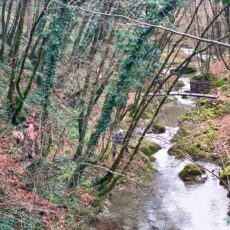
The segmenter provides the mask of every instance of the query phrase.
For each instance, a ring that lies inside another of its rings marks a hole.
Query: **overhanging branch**
[[[105,13],[88,9],[78,6],[72,6],[70,7],[74,7],[81,11],[83,11],[92,14],[108,16],[109,17],[122,18],[130,22],[134,22],[137,25],[142,26],[146,28],[154,28],[167,31],[172,33],[190,38],[196,40],[203,42],[214,44],[216,45],[230,48],[230,44],[221,42],[214,40],[203,38],[186,33],[182,32],[172,29],[168,28],[163,26],[157,25],[139,20],[135,19],[129,17],[124,15],[116,14]]]

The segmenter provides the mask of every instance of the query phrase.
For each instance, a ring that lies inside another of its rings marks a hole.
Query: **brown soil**
[[[22,215],[22,210],[26,210],[31,212],[36,211],[39,213],[42,221],[49,229],[53,229],[57,226],[60,226],[63,230],[67,229],[65,225],[64,219],[65,215],[65,210],[57,205],[52,204],[49,200],[41,198],[34,192],[27,189],[24,185],[21,179],[25,172],[25,166],[18,162],[15,162],[10,155],[2,154],[0,156],[0,179],[1,183],[0,187],[1,191],[1,204],[0,208],[3,210],[15,210],[15,212],[20,212]]]
[[[221,119],[215,120],[214,123],[219,127],[220,127],[217,133],[218,141],[217,139],[214,143],[216,149],[221,152],[228,154],[230,158],[230,114],[228,114]]]

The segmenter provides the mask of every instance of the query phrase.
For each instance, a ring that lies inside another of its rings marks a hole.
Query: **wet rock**
[[[214,161],[217,161],[220,157],[218,153],[210,153],[210,159]]]
[[[203,183],[207,180],[207,176],[204,169],[199,166],[200,165],[193,164],[189,164],[184,167],[184,168],[179,174],[179,176],[182,180],[186,182]]]
[[[220,178],[225,181],[227,181],[228,178],[230,178],[230,165],[226,167],[220,172]]]
[[[192,79],[190,83],[190,91],[194,93],[209,93],[210,91],[213,87],[214,86],[212,82],[215,79],[213,75],[212,74],[208,74],[198,73],[192,77]]]
[[[230,192],[228,192],[227,195],[228,198],[230,198]]]
[[[198,73],[192,77],[192,80],[201,81],[211,81],[215,79],[214,75],[210,74],[204,74],[200,72]]]
[[[160,229],[154,226],[152,226],[152,230],[158,230]]]
[[[165,133],[166,129],[163,125],[157,124],[153,124],[152,127],[153,132],[157,134],[160,134]]]
[[[208,178],[209,177],[205,174],[198,176],[196,176],[194,181],[197,183],[204,183]]]
[[[190,66],[184,67],[186,68],[182,67],[180,70],[179,68],[179,72],[183,73],[184,74],[192,74],[196,72],[197,72],[196,68]]]
[[[206,155],[204,150],[199,147],[200,146],[194,145],[192,147],[188,148],[188,151],[187,149],[188,154],[192,156],[196,159],[197,158],[205,158]]]
[[[178,159],[180,159],[184,157],[184,156],[183,152],[179,149],[178,149],[176,145],[173,146],[169,148],[171,149],[168,150],[168,154],[172,156],[174,156]]]
[[[227,214],[230,218],[230,209],[227,213]]]
[[[154,156],[151,155],[155,153],[160,149],[162,148],[157,144],[153,142],[147,140],[143,140],[139,148],[139,152],[145,156],[152,162],[156,160]],[[129,143],[129,147],[130,151],[133,151],[135,148],[138,142],[138,139],[136,138],[132,138],[134,139],[131,139]]]
[[[188,66],[186,67],[184,67],[180,69],[170,69],[170,74],[176,75],[181,74],[192,74],[196,72],[197,72],[196,68]]]
[[[149,160],[152,162],[156,161],[156,159],[153,155],[149,155],[151,156],[148,156]]]
[[[143,140],[140,146],[140,151],[144,153],[147,156],[149,156],[155,153],[162,148],[157,144],[151,141],[144,140],[144,142]]]

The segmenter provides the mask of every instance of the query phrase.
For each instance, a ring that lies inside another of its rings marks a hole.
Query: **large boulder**
[[[206,93],[206,94],[210,92],[213,87],[213,83],[212,82],[214,79],[213,75],[209,74],[205,74],[199,73],[201,74],[194,75],[191,80],[190,83],[190,92],[195,93]]]
[[[211,81],[215,80],[215,78],[213,74],[208,74],[210,73],[204,74],[200,72],[199,72],[193,76],[191,80],[200,81]]]
[[[151,141],[145,140],[143,140],[140,146],[140,151],[144,153],[147,156],[149,156],[155,153],[159,150],[162,149],[160,148],[162,147],[157,144]]]
[[[187,164],[179,174],[179,177],[185,182],[203,183],[206,181],[207,177],[205,170],[203,168],[196,164]]]

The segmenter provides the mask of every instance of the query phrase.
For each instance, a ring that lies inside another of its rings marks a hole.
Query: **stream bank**
[[[179,116],[183,115],[195,108],[195,102],[192,98],[184,99],[178,98],[165,105],[157,118],[157,122],[166,126],[166,132],[161,134],[150,133],[146,135],[146,140],[152,141],[160,145],[161,149],[153,156],[157,159],[153,163],[153,167],[157,170],[153,177],[146,188],[137,189],[133,188],[125,189],[121,187],[114,192],[111,197],[109,209],[107,214],[100,219],[106,221],[110,220],[118,222],[121,229],[129,230],[133,229],[148,230],[152,229],[159,230],[204,230],[208,229],[213,230],[226,230],[230,228],[228,224],[229,218],[227,215],[229,200],[227,197],[227,192],[223,187],[219,185],[219,180],[211,174],[207,173],[208,178],[205,183],[197,184],[186,184],[177,176],[187,163],[192,163],[187,159],[178,159],[168,154],[169,150],[173,145],[172,139],[174,140],[179,128],[178,121]],[[201,160],[197,158],[197,162],[210,171],[217,171],[221,169],[215,164]],[[141,132],[141,129],[137,129],[137,132]],[[189,142],[186,147],[190,147]]]

